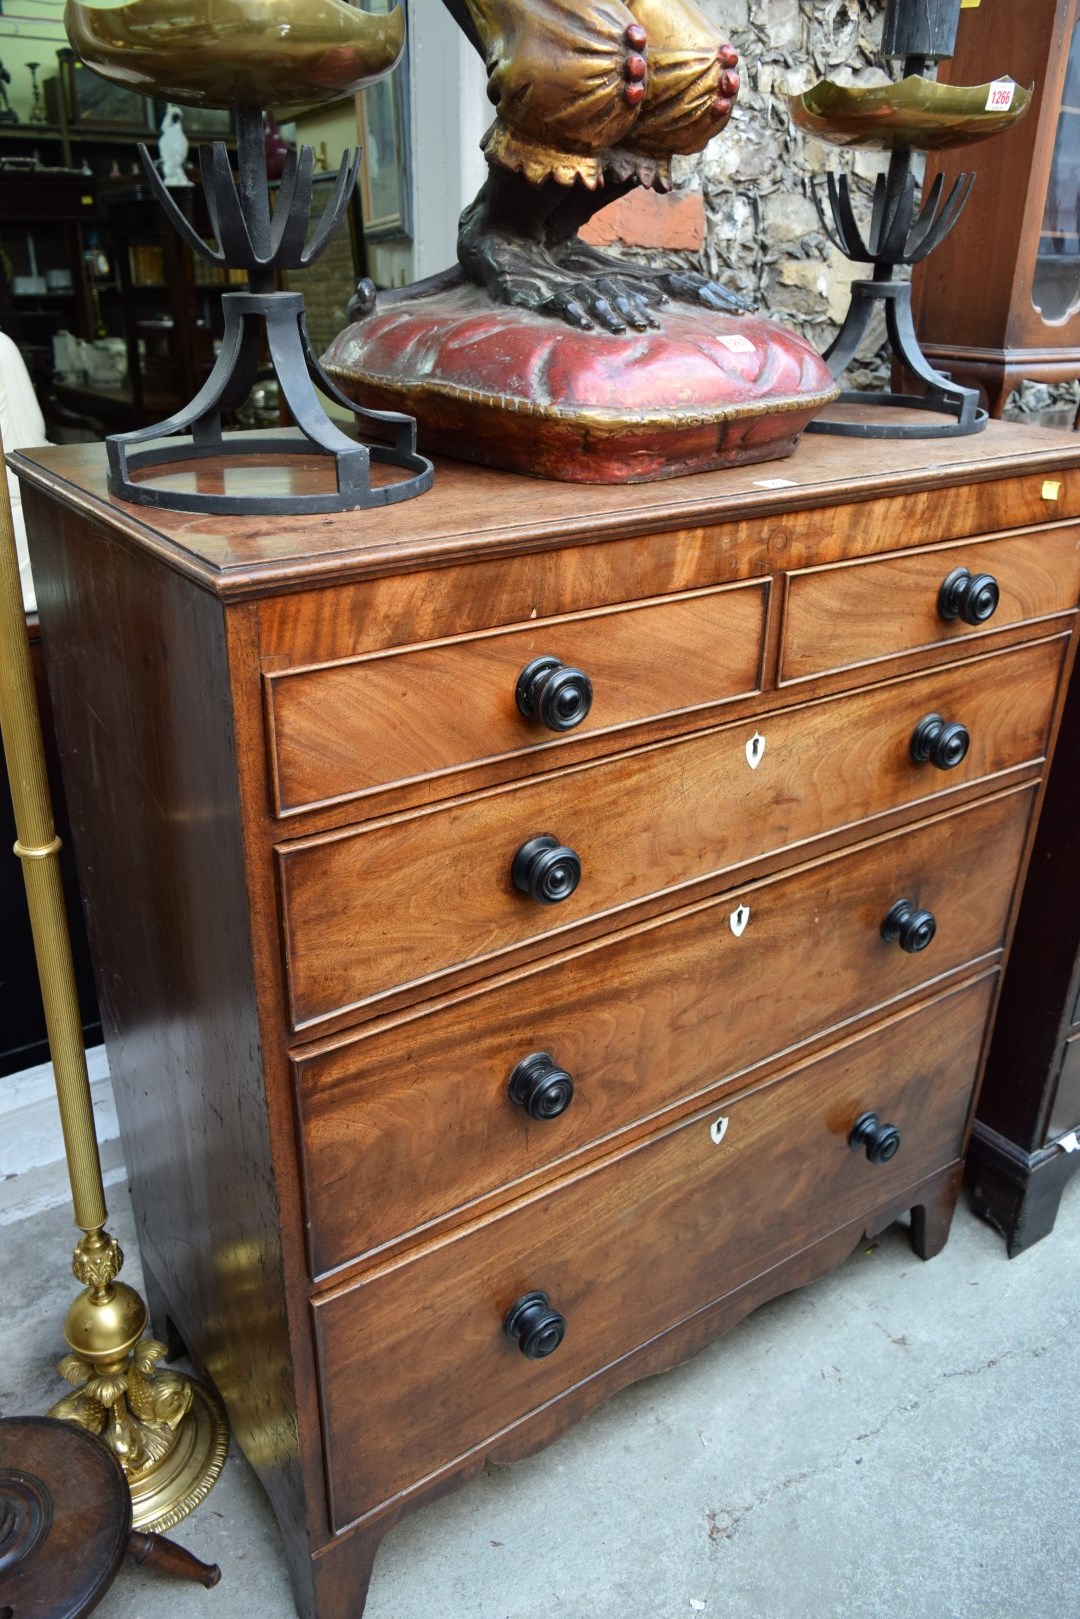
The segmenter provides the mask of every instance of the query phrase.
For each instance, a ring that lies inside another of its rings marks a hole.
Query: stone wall
[[[702,269],[825,349],[846,312],[850,281],[866,268],[853,266],[831,242],[820,222],[813,191],[831,170],[849,172],[857,211],[868,220],[874,180],[887,163],[882,154],[845,152],[803,134],[792,122],[787,96],[827,77],[846,83],[884,82],[888,75],[877,55],[884,0],[697,0],[739,52],[742,87],[728,126],[701,155],[673,160],[676,191],[662,202],[639,191],[598,214],[583,233],[599,246]],[[872,325],[859,358],[846,375],[851,386],[884,386],[888,371],[883,313]]]
[[[868,218],[874,179],[886,166],[883,154],[846,152],[805,135],[792,124],[786,95],[827,77],[846,83],[880,83],[888,76],[878,56],[884,0],[697,0],[740,52],[743,86],[727,130],[699,157],[677,160],[675,173],[680,190],[700,192],[704,207],[704,242],[696,259],[723,283],[747,294],[765,311],[801,331],[819,350],[827,346],[846,310],[850,279],[867,270],[851,265],[831,243],[820,224],[811,189],[832,169],[851,173],[862,220]],[[1006,414],[1069,424],[1080,400],[1080,383],[1046,384],[1023,383],[1011,397]],[[890,366],[882,314],[844,378],[847,387],[887,386]]]
[[[826,347],[846,309],[849,282],[857,271],[831,243],[822,228],[813,199],[812,182],[822,186],[830,168],[853,171],[856,192],[868,209],[874,178],[885,167],[882,155],[846,153],[805,135],[792,124],[786,95],[827,77],[847,83],[882,82],[887,76],[878,57],[883,0],[698,0],[740,52],[743,87],[727,130],[699,157],[679,161],[677,183],[701,190],[705,212],[704,262],[710,272],[804,334],[818,348]],[[874,338],[884,343],[884,320],[866,343],[867,363],[853,367],[848,377],[854,386],[881,379],[887,367],[874,357]]]

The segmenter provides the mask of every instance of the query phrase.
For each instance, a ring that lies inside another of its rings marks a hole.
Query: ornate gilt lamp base
[[[141,1470],[127,1475],[133,1506],[133,1523],[136,1528],[156,1532],[164,1532],[176,1525],[205,1499],[219,1476],[227,1455],[229,1431],[224,1409],[213,1390],[201,1382],[191,1381],[192,1402],[187,1417],[175,1432],[171,1447]]]
[[[70,1306],[63,1331],[70,1350],[58,1367],[76,1391],[57,1402],[47,1415],[74,1422],[103,1438],[120,1462],[130,1487],[135,1528],[163,1532],[178,1523],[209,1493],[225,1462],[229,1429],[223,1408],[210,1390],[180,1373],[160,1368],[167,1346],[143,1335],[148,1319],[147,1308],[135,1290],[116,1280],[124,1260],[117,1241],[102,1229],[86,1234],[73,1254],[73,1272],[86,1286]]]
[[[15,850],[22,866],[65,1145],[76,1225],[84,1232],[72,1258],[72,1271],[83,1288],[68,1310],[63,1330],[69,1349],[59,1368],[75,1390],[55,1405],[49,1415],[72,1421],[102,1438],[119,1461],[131,1489],[136,1527],[163,1530],[178,1522],[209,1492],[225,1461],[228,1433],[225,1417],[214,1396],[179,1373],[159,1369],[167,1346],[144,1336],[149,1311],[135,1290],[117,1279],[124,1261],[120,1245],[104,1230],[107,1217],[58,860],[60,843],[55,831],[27,641],[12,518],[0,442],[0,722],[18,834]]]

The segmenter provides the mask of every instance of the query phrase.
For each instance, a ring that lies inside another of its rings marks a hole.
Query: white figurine
[[[168,187],[186,187],[192,184],[185,173],[184,165],[189,149],[189,143],[183,127],[181,108],[170,103],[166,108],[161,124],[158,144],[159,162],[164,183]]]

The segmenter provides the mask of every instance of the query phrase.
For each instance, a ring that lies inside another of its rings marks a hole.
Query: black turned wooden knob
[[[571,1075],[557,1067],[549,1053],[540,1051],[523,1059],[515,1066],[508,1079],[508,1091],[511,1101],[524,1108],[532,1119],[547,1120],[559,1117],[569,1106],[574,1096],[574,1084]]]
[[[540,904],[555,904],[567,900],[578,886],[581,876],[581,863],[577,854],[548,833],[529,839],[519,848],[513,859],[511,874],[515,886]]]
[[[873,1164],[884,1164],[895,1156],[901,1143],[901,1133],[895,1125],[881,1123],[876,1112],[864,1112],[855,1122],[848,1138],[851,1149],[864,1148],[868,1160]]]
[[[957,722],[946,722],[940,714],[934,713],[924,717],[915,728],[910,741],[911,758],[917,763],[931,762],[939,770],[953,769],[961,763],[966,756],[970,745],[970,736],[965,726]]]
[[[965,567],[958,567],[948,574],[940,588],[938,598],[938,612],[944,620],[960,619],[969,625],[976,626],[989,620],[997,610],[1001,598],[997,580],[990,574],[973,574]]]
[[[931,943],[936,933],[936,920],[931,912],[918,909],[909,900],[900,900],[891,907],[881,926],[881,937],[888,942],[897,942],[905,953],[919,953]]]
[[[570,730],[580,724],[589,712],[593,697],[592,685],[587,675],[579,669],[566,666],[557,657],[545,655],[533,659],[523,668],[518,678],[515,695],[518,709],[528,719],[538,719],[549,729],[559,732]]]
[[[504,1330],[508,1337],[517,1341],[523,1355],[534,1360],[546,1358],[557,1350],[564,1338],[567,1325],[565,1318],[551,1306],[547,1295],[542,1292],[531,1292],[518,1299],[505,1317]]]

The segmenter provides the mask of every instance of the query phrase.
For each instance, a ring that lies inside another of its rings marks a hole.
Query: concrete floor
[[[1080,1177],[1075,1177],[1051,1238],[1009,1263],[1000,1239],[962,1206],[945,1253],[925,1265],[912,1256],[903,1229],[894,1228],[823,1281],[769,1304],[688,1365],[624,1391],[548,1450],[508,1470],[496,1469],[398,1526],[380,1549],[365,1619],[681,1619],[694,1613],[748,1619],[1080,1619]],[[175,1584],[128,1565],[97,1611],[103,1619],[289,1619],[293,1609],[273,1520],[252,1473],[234,1452],[215,1491],[176,1534],[201,1557],[221,1563],[224,1578],[214,1591]],[[72,1284],[66,1265],[73,1232],[64,1209],[51,1209],[0,1231],[0,1283],[9,1323],[0,1371],[0,1412],[41,1412],[63,1389],[52,1370]],[[138,1261],[124,1189],[115,1188],[111,1223],[128,1253],[127,1278],[138,1281]]]

